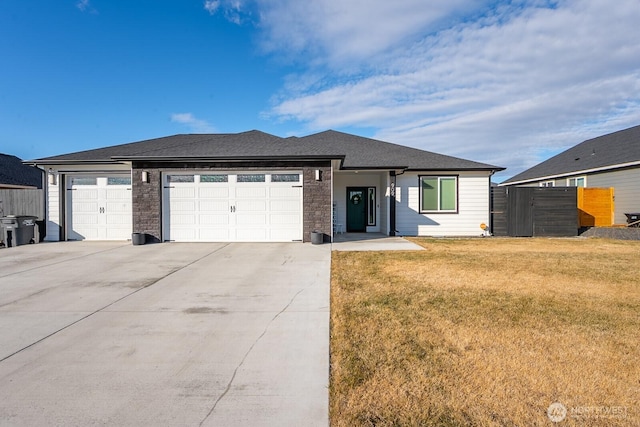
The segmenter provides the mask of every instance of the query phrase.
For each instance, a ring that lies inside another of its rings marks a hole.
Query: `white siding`
[[[60,223],[60,182],[58,174],[54,174],[54,179],[53,184],[48,175],[47,178],[47,207],[46,230],[46,234],[45,241],[59,241]]]
[[[489,172],[438,173],[425,172],[421,173],[406,173],[397,177],[396,195],[397,199],[396,227],[400,235],[416,236],[478,236],[482,235],[481,223],[489,224]],[[419,214],[419,175],[430,175],[458,175],[458,213],[437,213]]]
[[[600,188],[613,187],[615,200],[614,205],[615,212],[614,223],[619,224],[624,224],[628,221],[623,213],[633,213],[640,212],[640,169],[629,169],[627,170],[615,171],[611,172],[587,176],[587,187],[593,188],[602,187]]]

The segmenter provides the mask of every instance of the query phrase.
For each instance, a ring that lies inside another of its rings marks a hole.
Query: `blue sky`
[[[235,132],[256,129],[282,136],[304,135],[331,128],[509,168],[499,177],[506,178],[582,140],[640,124],[640,0],[592,0],[395,0],[315,0],[309,3],[296,0],[4,0],[0,8],[0,152],[31,159],[180,133]]]

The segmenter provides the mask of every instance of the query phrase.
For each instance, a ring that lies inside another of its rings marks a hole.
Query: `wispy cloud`
[[[310,54],[314,56],[314,63],[327,63],[342,68],[350,68],[354,64],[369,61],[372,56],[398,46],[425,33],[444,28],[448,24],[478,12],[482,2],[475,0],[431,0],[427,2],[423,0],[324,0],[306,1],[284,0],[256,0],[260,8],[261,27],[267,29],[261,40],[262,46],[267,52],[287,52],[294,56]]]
[[[508,167],[507,175],[512,175],[557,152],[590,137],[640,124],[640,10],[637,0],[618,0],[612,8],[610,0],[466,0],[314,0],[218,0],[214,10],[244,19],[250,14],[259,18],[260,44],[265,52],[299,66],[299,71],[287,77],[282,90],[273,96],[273,107],[262,116],[275,120],[302,124],[309,132],[329,128],[374,129],[373,137]]]
[[[91,5],[90,0],[79,0],[76,4],[76,6],[80,11],[89,13],[96,14],[98,13],[96,9]]]
[[[206,0],[204,3],[204,9],[206,10],[212,15],[216,13],[220,7],[220,1],[218,0]]]
[[[375,35],[369,44],[365,36],[367,32],[355,18],[337,16],[339,30],[327,22],[331,16],[315,17],[299,24],[300,28],[308,24],[318,32],[307,37],[294,31],[290,44],[299,43],[300,50],[307,43],[327,52],[299,74],[289,77],[288,84],[274,99],[274,105],[269,114],[276,120],[290,120],[305,124],[310,131],[331,128],[376,128],[374,137],[508,167],[511,175],[542,160],[543,155],[566,148],[588,138],[640,123],[640,25],[640,11],[635,0],[619,0],[613,9],[607,0],[589,0],[528,1],[524,0],[465,15],[456,12],[466,3],[461,0],[448,9],[446,5],[406,26],[407,31],[385,30],[382,15],[364,11],[368,28],[380,30],[390,38],[382,44]],[[291,15],[268,28],[271,40],[285,40],[281,33]],[[395,12],[409,24],[419,13],[400,7],[400,11],[385,11],[390,17]],[[341,33],[349,35],[342,45],[338,40]],[[422,27],[424,35],[411,36]],[[303,41],[292,40],[296,33]],[[315,27],[316,19],[324,24]],[[399,2],[409,6],[411,0]]]
[[[192,132],[197,133],[212,133],[216,131],[214,127],[206,121],[197,118],[191,113],[175,113],[171,115],[171,122],[178,123],[187,126]]]
[[[231,22],[239,25],[247,19],[251,17],[251,13],[245,6],[243,0],[205,0],[204,5],[204,9],[213,15],[221,11],[225,18]]]

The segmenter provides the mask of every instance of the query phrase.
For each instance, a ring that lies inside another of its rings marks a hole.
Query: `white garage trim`
[[[279,242],[302,241],[303,231],[302,171],[263,172],[257,171],[216,172],[199,172],[169,172],[163,174],[163,241],[206,242],[244,241],[249,242]]]
[[[131,238],[132,228],[132,207],[131,174],[87,175],[71,175],[67,176],[66,199],[66,240],[126,240]]]

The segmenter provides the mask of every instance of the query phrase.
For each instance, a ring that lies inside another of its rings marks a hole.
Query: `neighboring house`
[[[640,212],[640,125],[635,127],[587,140],[513,177],[501,183],[501,186],[516,186],[561,187],[572,186],[594,188],[614,188],[615,206],[614,223],[623,224],[627,221],[625,213],[633,213]]]
[[[43,189],[43,173],[41,169],[35,168],[30,166],[24,165],[19,157],[5,154],[0,154],[0,189]]]
[[[29,161],[49,171],[47,240],[127,240],[132,232],[146,233],[150,241],[310,241],[312,232],[322,232],[329,240],[335,231],[384,233],[388,235],[455,236],[482,235],[481,223],[489,223],[490,178],[502,168],[334,131],[328,131],[304,137],[282,138],[255,130],[236,134],[194,134],[178,135]]]

